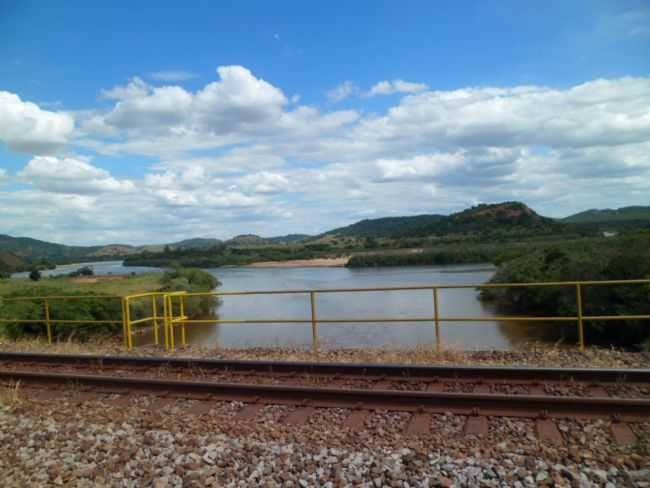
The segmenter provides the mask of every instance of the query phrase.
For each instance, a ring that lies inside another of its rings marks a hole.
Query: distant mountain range
[[[429,214],[406,217],[394,217],[363,220],[354,224],[329,231],[318,237],[334,236],[339,237],[383,237],[390,238],[436,236],[455,234],[463,234],[474,232],[504,231],[508,232],[519,231],[527,233],[561,231],[564,226],[556,220],[541,216],[521,202],[505,202],[497,204],[482,204],[447,216],[436,214]]]
[[[646,221],[650,222],[650,206],[631,206],[615,209],[592,209],[569,216],[561,220],[568,223],[606,223],[619,222]]]
[[[556,233],[582,225],[627,223],[650,225],[650,207],[634,206],[617,209],[589,210],[560,219],[553,219],[541,216],[521,202],[505,202],[496,204],[482,204],[450,215],[430,214],[411,216],[366,219],[344,227],[337,228],[316,236],[297,234],[265,238],[252,234],[244,234],[225,241],[212,238],[193,238],[167,244],[136,246],[121,244],[113,244],[102,246],[70,246],[24,237],[15,237],[0,234],[0,265],[12,268],[24,265],[26,261],[77,261],[85,259],[106,259],[145,252],[155,253],[163,251],[167,245],[170,249],[207,249],[217,246],[259,246],[288,244],[300,242],[313,243],[326,242],[342,238],[399,238],[479,233],[483,235],[505,233],[514,235]]]

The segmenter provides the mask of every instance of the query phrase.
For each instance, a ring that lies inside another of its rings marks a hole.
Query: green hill
[[[516,234],[540,234],[557,232],[565,229],[566,225],[549,218],[542,217],[524,204],[519,202],[505,202],[496,204],[483,204],[446,216],[436,214],[401,217],[393,217],[363,220],[349,226],[335,229],[318,236],[361,237],[390,238],[436,236],[479,233],[484,234],[497,234],[501,233]]]
[[[224,244],[220,239],[208,238],[192,238],[169,244],[169,246],[175,249],[207,249]]]
[[[388,217],[373,219],[365,219],[345,227],[334,229],[323,234],[319,237],[330,235],[344,237],[391,237],[396,235],[405,234],[416,232],[420,229],[434,225],[445,219],[445,216],[432,214],[430,215],[424,214],[424,215],[397,217]]]
[[[569,223],[610,223],[619,222],[646,221],[650,222],[650,206],[631,206],[615,209],[592,209],[571,215],[560,220]]]
[[[53,243],[25,237],[15,237],[0,234],[0,251],[5,251],[10,252],[22,258],[31,259],[48,259],[52,260],[61,259],[70,259],[79,258],[90,255],[100,250],[103,246],[68,246],[61,244]]]

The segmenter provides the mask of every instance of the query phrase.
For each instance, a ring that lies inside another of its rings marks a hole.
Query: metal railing
[[[261,318],[245,319],[190,319],[182,313],[180,317],[168,317],[169,333],[173,335],[175,324],[180,324],[183,330],[182,343],[186,345],[184,328],[190,325],[234,324],[311,324],[312,334],[312,349],[317,352],[319,344],[318,324],[371,324],[404,322],[411,323],[433,323],[436,341],[436,347],[439,351],[442,343],[440,325],[444,322],[481,322],[504,321],[533,322],[576,322],[578,330],[578,341],[581,352],[585,347],[584,323],[588,321],[641,320],[650,319],[650,313],[638,315],[584,315],[582,292],[584,286],[650,284],[650,279],[630,280],[582,281],[534,283],[520,283],[448,284],[363,288],[311,289],[217,292],[196,292],[179,295],[181,305],[186,297],[221,297],[232,296],[302,294],[309,296],[310,318],[268,319]],[[576,315],[564,316],[502,316],[464,317],[460,316],[450,317],[441,315],[439,291],[457,289],[526,288],[534,287],[570,287],[575,289],[576,305]],[[317,294],[402,291],[430,290],[432,294],[432,315],[421,317],[325,318],[319,318],[317,314]]]
[[[41,304],[43,316],[41,318],[27,319],[0,318],[0,324],[44,324],[49,344],[53,343],[53,336],[52,325],[117,325],[124,324],[124,319],[106,320],[74,319],[69,319],[53,318],[51,315],[51,303],[58,301],[79,301],[91,299],[112,300],[117,300],[124,301],[124,297],[113,295],[63,295],[61,296],[6,297],[0,297],[0,304],[7,303],[28,302]]]
[[[51,324],[122,324],[124,344],[127,349],[133,349],[133,337],[141,332],[146,327],[152,327],[155,345],[161,345],[160,324],[162,320],[164,345],[166,350],[174,350],[176,346],[176,328],[180,326],[180,340],[183,346],[187,344],[187,327],[198,325],[237,324],[311,324],[312,348],[316,352],[319,348],[318,326],[322,324],[356,324],[407,323],[428,323],[433,324],[436,348],[441,349],[441,323],[510,321],[525,322],[576,322],[579,350],[585,349],[585,321],[650,320],[650,314],[588,315],[584,314],[583,289],[587,286],[649,285],[650,279],[630,280],[581,281],[530,283],[438,284],[428,285],[363,288],[310,289],[215,292],[150,292],[121,297],[96,295],[82,296],[27,297],[0,299],[0,302],[21,301],[41,301],[43,305],[43,317],[35,319],[14,319],[0,318],[0,323],[45,324],[49,343],[53,341]],[[444,316],[440,313],[440,291],[458,289],[533,288],[539,287],[568,287],[575,290],[575,315],[555,316]],[[322,294],[403,291],[419,291],[431,291],[431,315],[415,317],[369,317],[365,318],[339,317],[334,318],[320,317],[317,312],[317,297]],[[239,318],[190,318],[186,313],[187,300],[194,298],[261,295],[291,295],[300,294],[308,297],[310,315],[303,318]],[[66,320],[51,317],[49,303],[53,300],[80,300],[85,298],[121,300],[122,320]],[[141,316],[134,318],[132,314],[133,303],[145,303],[138,308]]]

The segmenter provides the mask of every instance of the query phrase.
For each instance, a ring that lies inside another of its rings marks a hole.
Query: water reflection
[[[217,268],[207,270],[223,282],[220,291],[231,291],[283,289],[356,288],[439,284],[479,284],[490,279],[496,269],[491,265],[472,265],[354,269],[340,268]],[[433,299],[431,290],[318,294],[317,299],[317,314],[320,319],[391,317],[433,317]],[[186,328],[188,342],[208,347],[311,346],[312,334],[310,324],[258,324],[191,325]],[[390,346],[395,347],[429,346],[435,344],[434,322],[398,322],[389,324],[319,324],[318,329],[321,346],[328,347]],[[548,326],[557,328],[557,324],[503,321],[494,319],[484,322],[449,322],[441,324],[441,336],[443,344],[461,349],[511,349],[520,344],[534,340],[544,340]],[[309,294],[271,295],[226,296],[213,315],[223,319],[310,319]],[[439,290],[440,314],[444,317],[494,317],[498,315],[491,304],[479,301],[475,289]],[[119,261],[89,263],[97,274],[125,274],[155,271],[159,269],[143,267],[123,267]],[[69,273],[85,264],[73,264],[43,273],[47,275]],[[139,344],[153,342],[153,331],[147,330],[135,340]],[[176,332],[180,342],[180,327]]]
[[[435,284],[472,284],[486,282],[493,274],[495,269],[491,265],[479,266],[463,266],[400,268],[381,268],[354,270],[343,268],[297,268],[287,269],[225,268],[208,270],[222,281],[221,291],[285,289],[351,288]],[[431,290],[341,293],[317,294],[317,314],[320,319],[391,317],[433,317],[433,299]],[[398,322],[388,324],[318,324],[320,344],[325,347],[346,347],[385,346],[398,347],[427,346],[435,344],[435,330],[433,322]],[[195,327],[193,339],[205,346],[237,347],[278,346],[310,347],[312,338],[311,324],[264,324],[256,323]],[[461,349],[511,349],[518,344],[539,338],[542,325],[538,323],[528,324],[507,321],[489,320],[485,322],[449,322],[441,324],[441,336],[443,344]],[[225,296],[218,312],[220,319],[310,319],[309,294],[289,294],[285,295],[265,295]],[[440,314],[445,317],[493,317],[497,315],[491,305],[479,301],[475,289],[440,290]]]

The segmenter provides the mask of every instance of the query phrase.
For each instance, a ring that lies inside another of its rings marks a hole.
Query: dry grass
[[[0,387],[0,406],[11,409],[15,408],[21,404],[22,402],[20,395],[20,380],[7,386]]]
[[[152,356],[181,356],[242,360],[264,360],[307,361],[337,363],[374,363],[440,365],[528,366],[565,367],[647,368],[650,363],[650,353],[637,353],[614,349],[591,347],[582,352],[575,348],[553,345],[530,344],[512,351],[465,351],[447,345],[438,351],[433,346],[420,346],[409,348],[350,348],[324,349],[314,354],[309,348],[293,347],[209,348],[196,346],[180,347],[175,352],[167,352],[156,346],[137,346],[130,352],[123,347],[121,337],[107,338],[94,338],[87,342],[65,341],[49,345],[44,339],[25,339],[14,341],[0,341],[0,351],[65,353],[74,354],[92,354]]]

